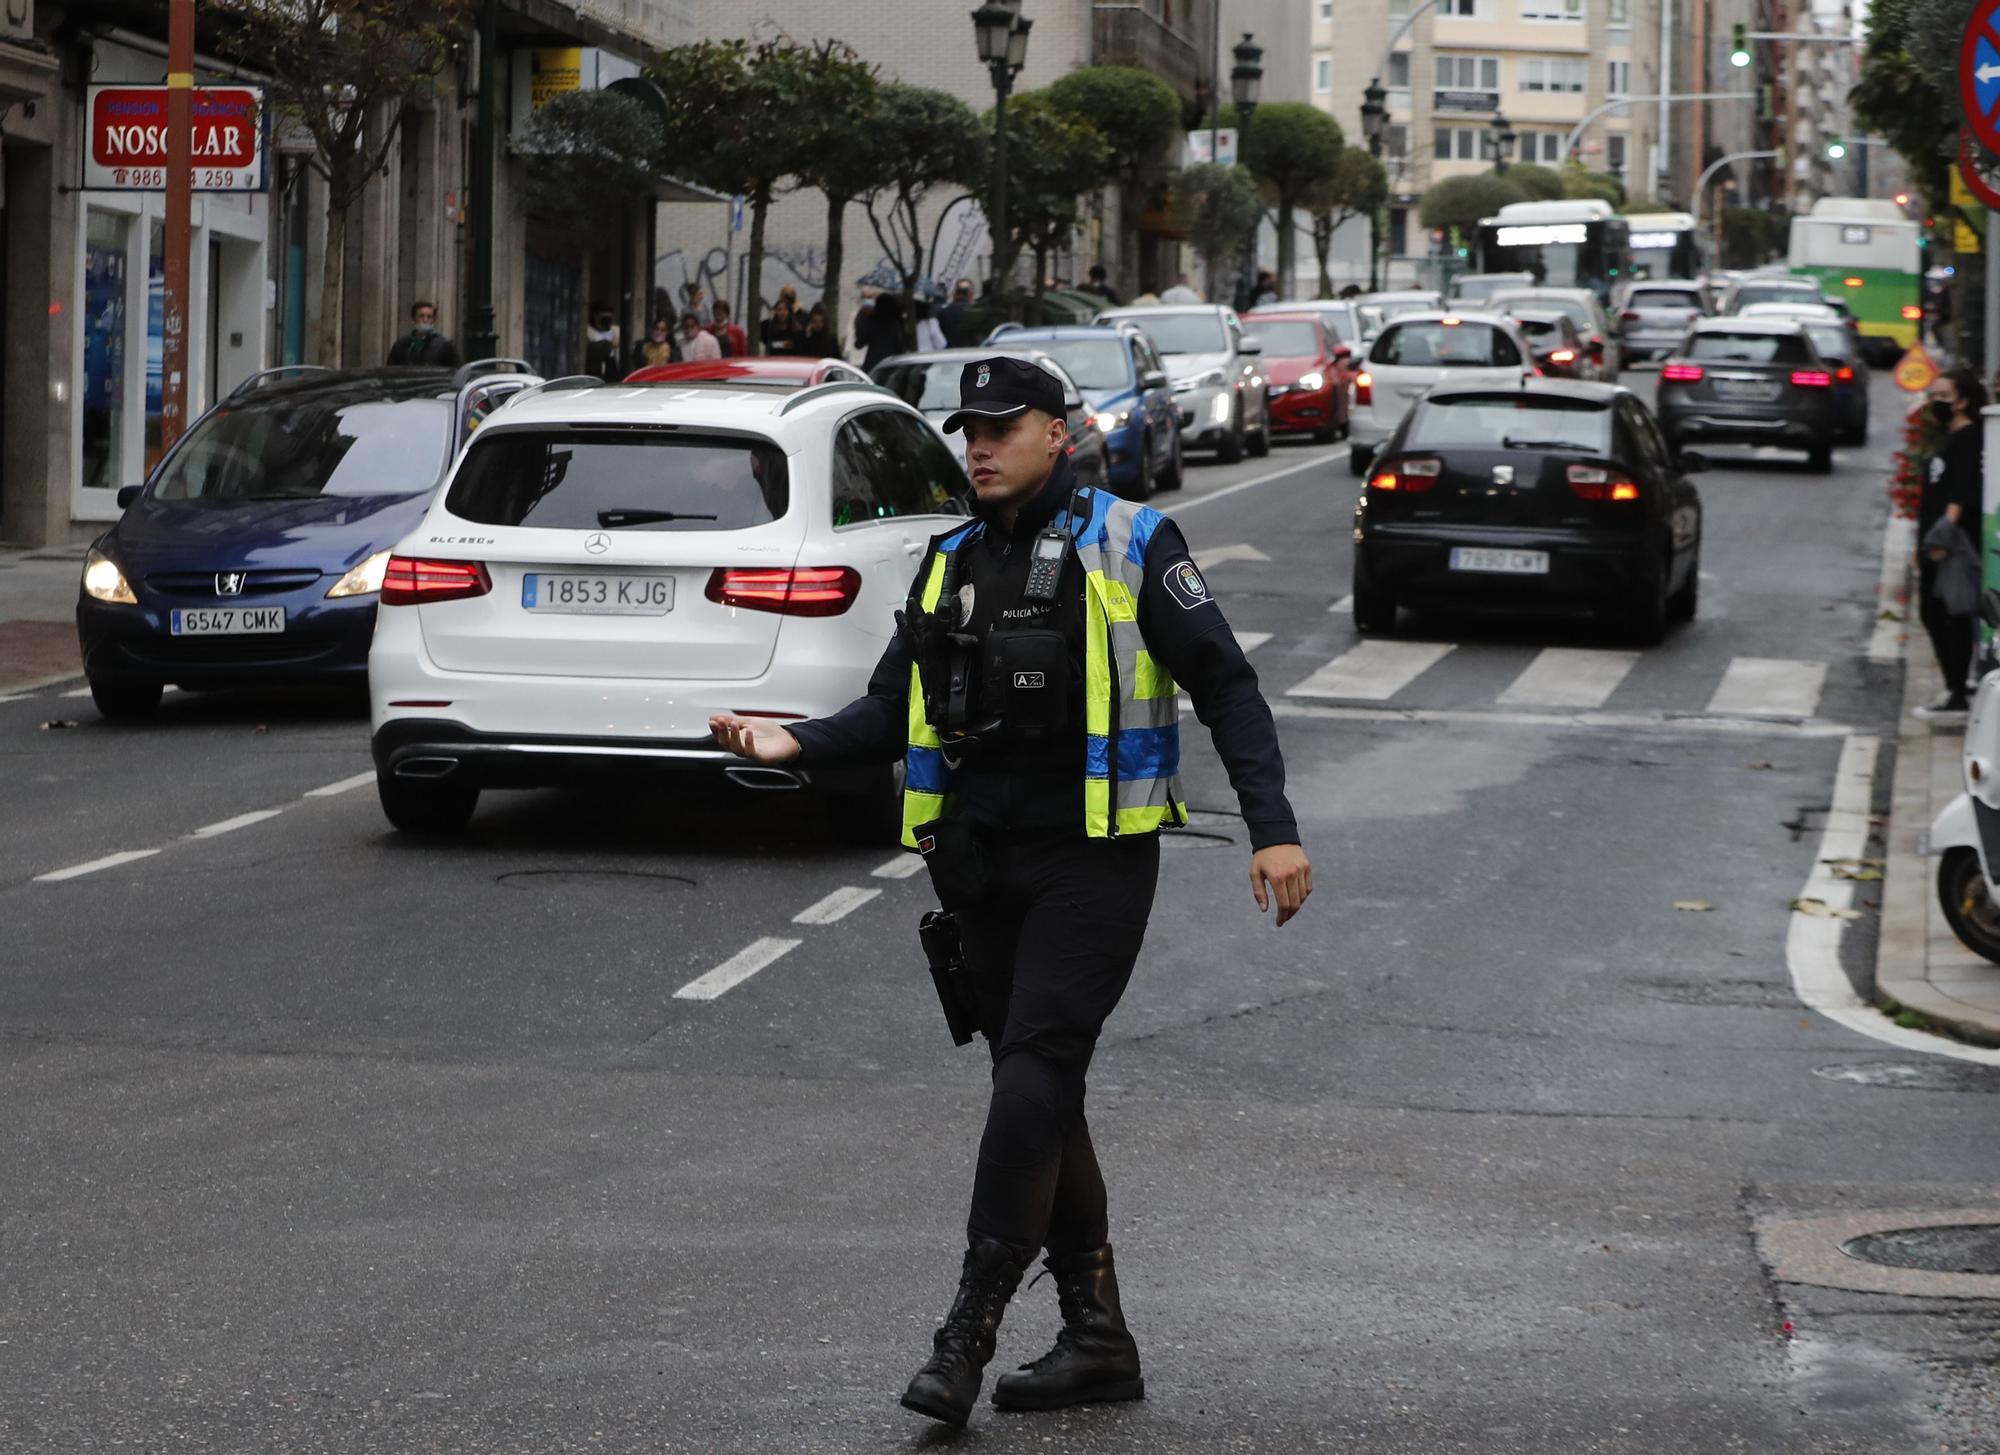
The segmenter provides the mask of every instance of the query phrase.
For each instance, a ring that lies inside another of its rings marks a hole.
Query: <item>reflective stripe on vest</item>
[[[1090,838],[1152,832],[1166,824],[1187,822],[1179,781],[1178,694],[1172,674],[1147,651],[1137,623],[1137,605],[1143,588],[1146,548],[1165,517],[1098,491],[1078,492],[1090,509],[1086,518],[1072,521],[1064,514],[1085,566],[1085,831]],[[916,847],[915,827],[942,816],[949,799],[950,777],[936,732],[924,718],[920,676],[912,666],[903,842]],[[947,555],[979,538],[977,526],[941,540],[933,554],[920,605],[933,610],[941,591]]]

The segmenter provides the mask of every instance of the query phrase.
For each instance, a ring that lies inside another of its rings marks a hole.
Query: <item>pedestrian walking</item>
[[[962,320],[974,297],[974,284],[970,278],[961,277],[956,281],[951,298],[939,312],[939,322],[949,348],[961,346],[966,342],[962,335]]]
[[[1183,273],[1178,278],[1177,282],[1160,294],[1159,301],[1164,304],[1199,304],[1205,302],[1203,295],[1191,283],[1189,276]]]
[[[903,312],[900,296],[884,291],[876,297],[865,322],[861,324],[857,340],[863,351],[862,368],[870,373],[883,359],[906,350],[909,346],[903,327]]]
[[[432,367],[457,368],[463,362],[455,343],[438,329],[436,304],[420,299],[410,309],[411,329],[393,343],[387,357],[387,364],[392,367]]]
[[[763,350],[766,355],[797,355],[803,352],[802,335],[795,325],[794,302],[782,293],[772,306],[771,315],[759,326]]]
[[[807,356],[820,358],[839,357],[841,353],[839,341],[830,327],[827,313],[824,303],[816,301],[809,311],[806,328],[801,337],[800,353]]]
[[[1930,386],[1927,408],[1947,433],[1929,463],[1919,494],[1918,514],[1920,618],[1929,637],[1945,684],[1946,694],[1938,703],[1916,709],[1919,717],[1966,712],[1975,636],[1973,612],[1950,609],[1964,601],[1948,603],[1939,591],[1941,575],[1955,549],[1948,533],[1954,526],[1977,557],[1982,535],[1983,455],[1980,413],[1989,398],[1975,370],[1962,366],[1939,375]],[[1937,533],[1942,522],[1947,533]]]
[[[946,349],[948,345],[943,329],[933,313],[930,301],[924,298],[919,298],[914,301],[916,346],[919,351],[940,351]]]
[[[998,1381],[991,1398],[1002,1409],[1046,1409],[1144,1396],[1139,1350],[1124,1318],[1109,1236],[1108,1199],[1084,1111],[1086,1070],[1103,1024],[1116,1007],[1137,962],[1155,894],[1162,828],[1186,822],[1178,774],[1179,691],[1188,691],[1229,772],[1251,843],[1250,887],[1260,911],[1275,899],[1279,926],[1299,911],[1311,891],[1311,870],[1288,802],[1273,716],[1177,525],[1157,512],[1078,485],[1069,460],[1061,384],[1032,362],[996,356],[967,363],[946,432],[964,431],[977,518],[934,538],[865,696],[828,718],[790,724],[719,713],[709,723],[719,744],[754,763],[812,765],[905,762],[904,844],[923,853],[943,910],[954,918],[960,961],[944,945],[951,927],[925,920],[944,988],[964,982],[969,995],[949,1003],[986,1038],[993,1088],[973,1181],[958,1293],[901,1403],[951,1426],[968,1421],[1006,1308],[1030,1262],[1044,1251],[1064,1323],[1053,1350]]]
[[[1120,302],[1119,296],[1108,282],[1108,274],[1104,264],[1094,262],[1088,270],[1087,281],[1082,287],[1080,291],[1094,295],[1104,300],[1109,306],[1118,306]]]
[[[707,300],[705,289],[699,282],[691,282],[683,285],[683,312],[693,313],[705,328],[711,321],[711,313]]]
[[[1263,270],[1258,273],[1256,283],[1253,290],[1253,307],[1280,301],[1275,274],[1267,270]]]
[[[659,317],[652,322],[646,338],[639,341],[635,348],[632,363],[634,369],[658,366],[677,361],[680,355],[672,339],[672,325],[666,317]]]
[[[691,362],[717,360],[723,357],[721,345],[713,334],[703,328],[698,314],[691,309],[681,316],[681,354],[684,361]]]
[[[710,331],[720,345],[724,357],[743,357],[749,354],[748,335],[742,326],[733,322],[730,306],[726,300],[717,297],[713,303],[711,310],[712,321]]]
[[[609,383],[622,379],[620,331],[609,309],[594,308],[586,330],[585,345],[584,373]]]

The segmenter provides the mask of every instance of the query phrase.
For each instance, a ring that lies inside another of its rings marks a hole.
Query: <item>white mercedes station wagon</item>
[[[918,411],[874,385],[663,384],[587,387],[560,381],[518,394],[471,438],[420,527],[402,541],[387,567],[369,663],[372,739],[380,800],[390,822],[407,833],[450,833],[468,823],[482,790],[628,780],[638,773],[702,773],[757,789],[815,788],[828,797],[834,824],[858,839],[889,838],[899,818],[896,768],[825,774],[744,764],[715,746],[706,723],[716,711],[786,720],[825,715],[863,693],[930,539],[964,517],[971,487],[952,453]]]

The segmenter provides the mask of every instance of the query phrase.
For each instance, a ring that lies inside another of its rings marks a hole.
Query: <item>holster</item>
[[[980,1028],[979,1005],[965,965],[956,918],[947,911],[929,911],[920,920],[919,935],[946,1021],[955,1045],[967,1045]]]
[[[952,913],[980,906],[989,896],[992,883],[989,854],[969,821],[944,817],[915,827],[914,835],[942,909]]]

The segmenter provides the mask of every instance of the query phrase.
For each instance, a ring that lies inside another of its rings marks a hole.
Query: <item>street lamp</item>
[[[1503,175],[1507,171],[1517,139],[1517,134],[1503,114],[1497,110],[1490,125],[1494,148],[1496,175]]]
[[[1238,153],[1239,163],[1247,156],[1250,125],[1260,99],[1263,49],[1255,44],[1252,33],[1245,32],[1242,41],[1232,48],[1235,64],[1231,72],[1232,98],[1237,111],[1239,132]],[[1245,283],[1243,292],[1250,303],[1255,303],[1255,252],[1257,240],[1257,226],[1253,225],[1245,250],[1242,272]]]
[[[1370,153],[1378,157],[1382,155],[1387,116],[1386,93],[1378,78],[1372,78],[1364,93],[1364,99],[1360,112],[1364,132]]]
[[[994,243],[994,280],[1004,298],[1007,275],[1011,270],[1010,242],[1007,214],[1006,100],[1024,64],[1028,35],[1033,23],[1020,15],[1022,0],[989,0],[970,14],[975,27],[979,60],[986,64],[996,96],[992,230]]]

